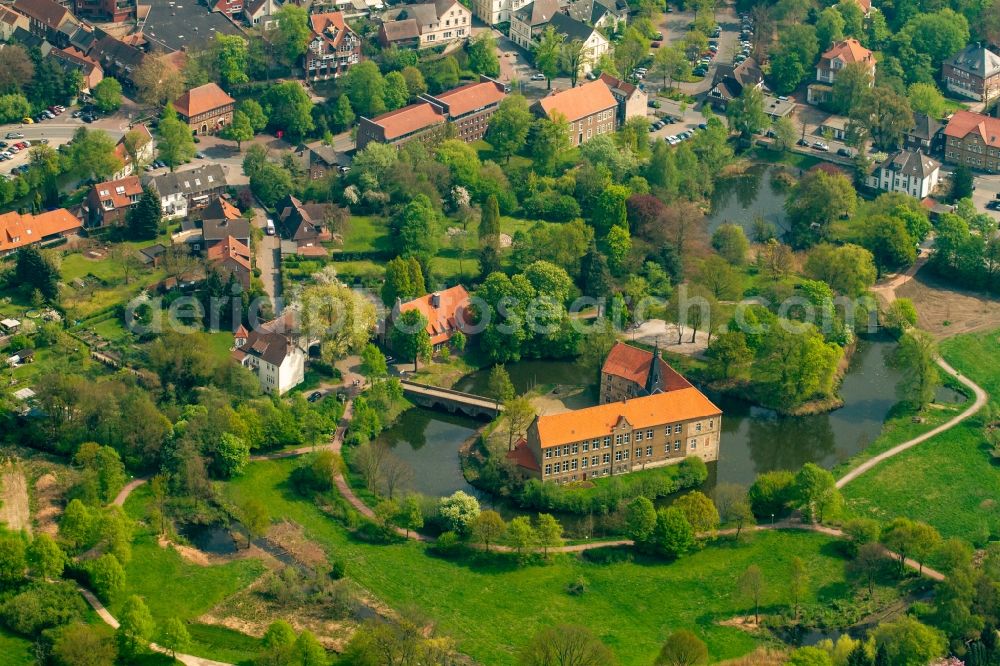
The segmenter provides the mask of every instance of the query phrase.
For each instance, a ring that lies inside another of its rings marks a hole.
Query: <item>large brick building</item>
[[[381,115],[371,119],[362,117],[359,123],[356,141],[359,150],[372,141],[399,146],[413,140],[432,141],[443,136],[448,125],[453,127],[456,137],[468,143],[484,138],[490,119],[506,96],[505,86],[499,82],[482,76],[480,82],[468,84],[436,95],[423,94],[417,103]]]
[[[232,123],[233,115],[235,108],[235,100],[226,93],[216,83],[209,83],[187,91],[173,103],[180,118],[189,125],[195,135],[214,134]]]
[[[1000,94],[1000,55],[977,43],[969,46],[946,60],[942,66],[942,80],[949,91],[965,97],[977,100],[994,99]]]
[[[561,483],[579,481],[677,463],[692,455],[707,461],[718,460],[722,415],[721,410],[660,358],[659,354],[618,343],[609,354],[601,371],[600,404],[593,407],[537,417],[528,429],[526,438],[508,455],[523,473],[532,477]]]
[[[957,111],[949,121],[944,131],[945,139],[945,159],[946,163],[966,165],[972,169],[993,173],[1000,172],[1000,119],[967,111]]]
[[[538,101],[534,106],[537,113],[551,119],[559,118],[569,122],[568,135],[572,146],[578,146],[596,136],[615,132],[617,122],[618,102],[612,94],[607,84],[602,80],[598,79],[561,92],[554,93]]]
[[[310,80],[336,78],[346,73],[348,68],[361,60],[361,40],[346,22],[342,12],[328,12],[309,16],[312,32],[312,36],[305,55],[305,66],[306,78]]]

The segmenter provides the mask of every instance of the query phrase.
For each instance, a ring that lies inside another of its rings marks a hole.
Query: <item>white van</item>
[[[267,219],[266,224],[265,230],[267,235],[275,235],[275,227],[273,219]]]

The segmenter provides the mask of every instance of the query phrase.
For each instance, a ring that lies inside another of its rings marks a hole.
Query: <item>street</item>
[[[260,278],[274,309],[275,317],[281,313],[283,303],[279,300],[282,294],[281,290],[280,263],[280,239],[278,235],[269,235],[265,232],[256,250],[255,265],[260,271]],[[258,228],[266,229],[267,212],[256,204],[253,208],[254,214],[253,225]]]

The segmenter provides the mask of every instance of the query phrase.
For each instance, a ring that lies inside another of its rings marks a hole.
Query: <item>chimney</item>
[[[441,303],[440,294],[438,293],[432,293],[430,301],[431,305],[436,309],[440,307]]]

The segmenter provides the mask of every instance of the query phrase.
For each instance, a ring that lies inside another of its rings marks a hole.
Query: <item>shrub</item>
[[[18,633],[29,636],[37,636],[44,630],[67,624],[82,618],[87,608],[83,600],[72,584],[64,582],[45,583],[41,582],[34,582],[6,601],[0,608],[0,618],[5,626]]]
[[[451,557],[457,555],[463,547],[463,545],[458,535],[452,531],[446,531],[439,536],[432,548],[434,552],[444,557]]]
[[[572,596],[582,596],[587,590],[587,581],[582,576],[578,577],[572,582],[567,585],[566,592]]]
[[[782,470],[765,473],[759,476],[750,488],[748,494],[753,512],[757,517],[762,518],[774,515],[781,515],[786,511],[789,504],[794,498],[795,475],[789,471]]]

